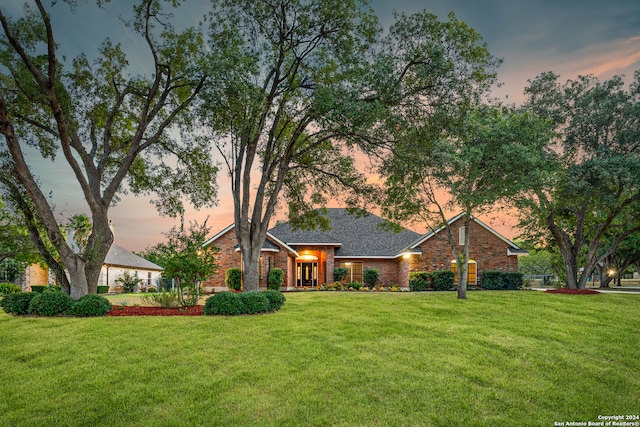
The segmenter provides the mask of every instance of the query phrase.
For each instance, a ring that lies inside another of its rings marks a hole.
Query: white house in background
[[[136,255],[130,251],[119,246],[114,243],[110,248],[106,256],[101,272],[98,284],[100,286],[109,285],[109,292],[114,292],[119,290],[119,284],[115,281],[119,278],[126,272],[141,279],[146,287],[152,286],[159,290],[160,288],[162,268],[156,264]]]
[[[119,278],[126,272],[143,280],[146,287],[152,286],[159,290],[160,288],[162,268],[156,264],[149,261],[113,243],[107,254],[103,265],[101,271],[98,284],[100,286],[109,285],[109,292],[116,292],[120,290],[119,285],[115,280]],[[55,283],[55,277],[47,267],[42,267],[37,264],[26,267],[21,283],[23,291],[27,292],[31,291],[31,286],[45,286],[50,283]]]

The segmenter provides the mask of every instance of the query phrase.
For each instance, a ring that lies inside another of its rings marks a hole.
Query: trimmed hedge
[[[20,315],[27,314],[28,310],[30,304],[32,299],[39,294],[28,292],[30,293],[18,293],[7,295],[0,301],[0,306],[6,313],[16,315]]]
[[[204,310],[204,315],[239,315],[243,313],[245,309],[242,306],[242,301],[237,296],[237,294],[227,291],[223,291],[208,298],[205,303]]]
[[[74,300],[67,294],[59,292],[45,292],[38,294],[29,303],[28,314],[44,316],[56,316],[62,314],[69,314],[74,304]]]
[[[277,311],[283,306],[286,301],[286,299],[282,292],[275,290],[268,290],[264,293],[269,301],[271,311]]]
[[[284,272],[281,268],[272,268],[269,272],[268,279],[268,283],[269,289],[274,290],[279,290],[284,282]]]
[[[103,316],[107,314],[112,308],[112,304],[104,297],[94,294],[87,294],[78,299],[73,305],[69,314],[80,317]]]
[[[487,270],[482,272],[480,285],[482,289],[493,290],[516,290],[521,288],[523,284],[523,277],[522,273],[514,272],[507,272],[491,270]]]
[[[97,294],[107,294],[109,291],[109,286],[107,285],[100,285],[98,286],[97,287]]]
[[[236,295],[241,301],[245,311],[241,314],[256,314],[263,313],[271,311],[269,300],[263,292],[245,292]]]
[[[49,287],[46,285],[32,285],[31,287],[31,291],[35,293],[42,293]]]
[[[411,291],[425,291],[432,288],[432,277],[430,272],[424,271],[419,271],[415,272],[409,272],[409,287]]]
[[[232,267],[225,271],[225,283],[229,289],[235,290],[237,291],[241,290],[242,278],[242,273],[241,269],[236,267]]]
[[[256,291],[252,292],[236,293],[225,291],[215,294],[207,299],[205,303],[204,310],[204,315],[228,315],[255,314],[276,311],[284,304],[285,300],[284,296],[278,291],[274,290],[270,290],[265,292]]]
[[[437,291],[446,291],[451,289],[454,285],[454,275],[453,271],[449,270],[436,270],[431,273],[432,281],[433,285],[433,289]]]

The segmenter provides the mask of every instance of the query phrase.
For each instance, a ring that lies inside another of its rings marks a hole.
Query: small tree
[[[178,295],[180,306],[192,306],[197,304],[200,294],[200,282],[207,279],[219,269],[214,259],[219,249],[211,246],[203,247],[210,228],[206,226],[206,221],[201,225],[196,222],[191,222],[187,231],[182,223],[180,227],[173,227],[169,232],[165,234],[168,238],[168,242],[159,244],[146,250],[143,254],[154,258],[155,262],[164,268],[163,276],[174,279]]]

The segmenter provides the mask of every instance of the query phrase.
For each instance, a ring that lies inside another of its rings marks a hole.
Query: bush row
[[[256,314],[276,311],[282,307],[286,300],[284,296],[280,291],[274,290],[268,290],[263,292],[252,292],[236,293],[225,291],[216,294],[208,298],[205,303],[204,310],[204,315],[229,315]]]
[[[409,287],[411,291],[421,291],[432,290],[441,291],[450,290],[454,285],[454,273],[449,270],[437,270],[431,272],[425,271],[411,272],[409,278]]]
[[[488,270],[482,272],[481,276],[480,285],[482,289],[493,290],[516,290],[521,288],[523,284],[523,274],[516,272],[509,272]]]
[[[112,307],[111,303],[104,297],[94,294],[88,294],[75,301],[69,295],[59,292],[50,292],[36,293],[32,292],[30,293],[17,293],[8,295],[0,300],[0,307],[7,313],[17,315],[31,314],[32,315],[47,316],[68,315],[81,317],[96,316],[102,316],[109,312]]]

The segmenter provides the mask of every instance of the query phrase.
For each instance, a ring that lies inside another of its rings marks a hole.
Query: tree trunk
[[[245,254],[243,250],[243,292],[258,291],[259,289],[259,268],[260,248],[248,248]]]
[[[459,256],[457,258],[459,278],[458,287],[458,299],[467,299],[468,266],[469,258],[469,246],[470,238],[469,240],[471,217],[468,211],[467,211],[464,217],[464,238],[463,255],[461,261]]]
[[[85,262],[79,255],[73,254],[68,254],[62,261],[69,275],[70,289],[70,296],[76,300],[88,293],[88,284],[85,269]]]
[[[567,277],[567,289],[579,289],[578,273],[577,268],[577,262],[568,262],[565,258],[565,270]],[[563,256],[564,259],[564,253]]]

